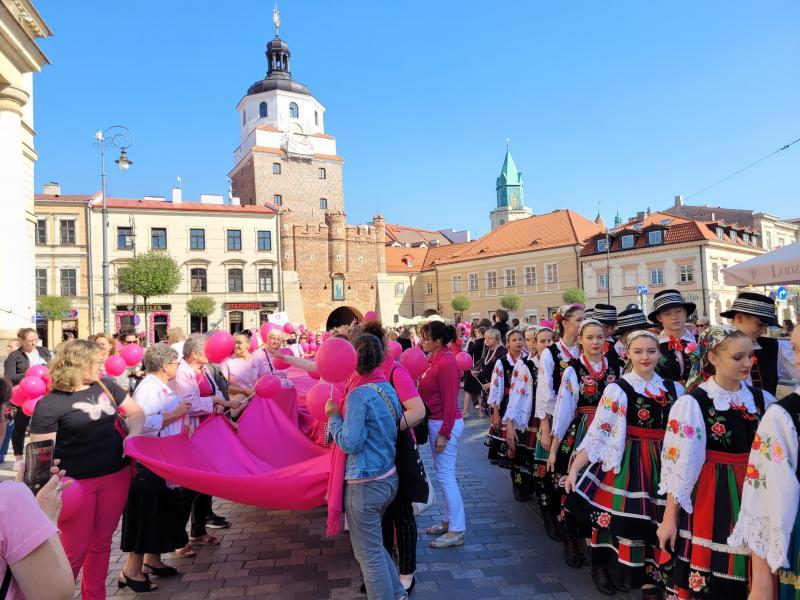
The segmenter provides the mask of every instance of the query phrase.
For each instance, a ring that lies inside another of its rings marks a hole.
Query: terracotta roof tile
[[[40,201],[72,203],[85,204],[94,198],[99,196],[99,192],[91,195],[66,195],[60,194],[56,195],[50,194],[34,194],[34,201]]]
[[[326,139],[331,139],[331,140],[335,139],[335,137],[324,133],[313,133],[315,134],[310,134],[311,137],[316,137]]]
[[[276,128],[269,125],[263,124],[264,125],[260,125],[256,128],[259,130],[270,132],[275,132],[280,133],[280,130]]]
[[[255,153],[263,153],[283,156],[287,154],[286,150],[279,148],[259,146],[255,145],[250,150]],[[327,154],[315,153],[313,156],[320,159],[331,160],[339,162],[344,162],[343,158],[337,155],[331,155]]]
[[[448,245],[452,243],[444,234],[438,231],[424,229],[401,225],[386,223],[386,231],[387,245],[396,241],[401,244],[417,245],[421,243],[425,243],[429,245],[432,240],[438,240],[439,245]]]
[[[143,210],[161,210],[206,212],[246,213],[275,214],[275,210],[266,206],[246,205],[220,205],[196,202],[189,202],[185,201],[176,204],[171,202],[154,200],[147,200],[112,198],[107,198],[107,206],[110,208]],[[99,207],[99,200],[93,204]]]
[[[412,248],[404,247],[390,247],[385,247],[386,269],[388,273],[418,273],[422,271],[428,249],[423,247]]]

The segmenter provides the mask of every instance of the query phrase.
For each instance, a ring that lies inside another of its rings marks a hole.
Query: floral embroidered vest
[[[604,378],[599,381],[595,380],[589,371],[580,359],[571,359],[568,364],[575,370],[579,384],[577,407],[597,407],[608,384],[617,382],[619,374],[615,366],[609,363]]]
[[[569,360],[561,355],[559,343],[554,343],[546,349],[551,353],[553,359],[554,365],[552,380],[554,391],[558,392],[564,372],[569,364]]]
[[[757,413],[750,414],[744,406],[740,408],[731,407],[727,410],[721,412],[715,408],[713,401],[703,389],[698,387],[688,393],[698,402],[703,417],[706,433],[706,449],[714,451],[738,454],[749,453],[756,433],[757,427],[764,410],[764,398],[763,393],[760,389],[748,386],[753,395]]]
[[[664,385],[668,390],[655,398],[645,394],[639,394],[627,380],[621,377],[617,383],[623,391],[627,398],[627,407],[626,422],[629,427],[663,430],[666,428],[670,409],[677,399],[676,389],[674,382],[664,379]]]

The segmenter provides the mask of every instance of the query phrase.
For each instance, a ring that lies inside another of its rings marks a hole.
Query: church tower
[[[232,184],[232,192],[243,205],[273,205],[292,212],[296,222],[323,223],[327,210],[344,211],[342,172],[343,159],[337,155],[335,138],[325,133],[324,122],[325,107],[314,97],[306,86],[293,79],[290,64],[291,54],[288,44],[279,36],[280,18],[277,8],[272,12],[276,35],[266,46],[267,70],[265,78],[252,84],[237,106],[240,125],[240,145],[234,152],[234,167],[229,174]]]
[[[496,189],[497,201],[496,208],[490,212],[491,228],[493,230],[509,222],[533,216],[532,210],[524,205],[524,192],[522,172],[518,171],[510,152],[508,145],[500,176],[496,179]]]

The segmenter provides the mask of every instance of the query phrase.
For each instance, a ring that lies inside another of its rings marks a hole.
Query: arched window
[[[228,292],[243,292],[243,270],[239,268],[232,268],[228,270]]]
[[[289,106],[290,118],[299,118],[299,111],[298,106],[295,102],[291,102]]]
[[[315,111],[314,116],[315,125],[319,125],[318,113],[319,112]]]
[[[204,268],[193,268],[190,270],[191,292],[207,292],[207,270]]]
[[[266,102],[261,102],[259,106],[259,118],[264,118],[268,117],[268,106]]]

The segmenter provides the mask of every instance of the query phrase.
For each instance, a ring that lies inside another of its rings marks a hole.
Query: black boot
[[[664,597],[662,590],[656,587],[652,587],[648,588],[642,588],[642,600],[662,600]]]
[[[593,566],[591,569],[591,576],[598,590],[605,595],[615,595],[615,587],[606,568],[597,566]]]
[[[562,523],[562,540],[564,547],[564,558],[567,565],[576,569],[581,567],[581,563],[578,551],[577,539],[574,531],[571,531],[569,527],[564,523]]]
[[[562,538],[559,524],[557,518],[557,513],[546,507],[542,507],[542,514],[545,530],[548,536],[555,541],[561,541]]]
[[[578,555],[582,566],[583,565],[589,565],[590,562],[589,557],[589,551],[586,539],[582,537],[577,537],[577,545]]]

